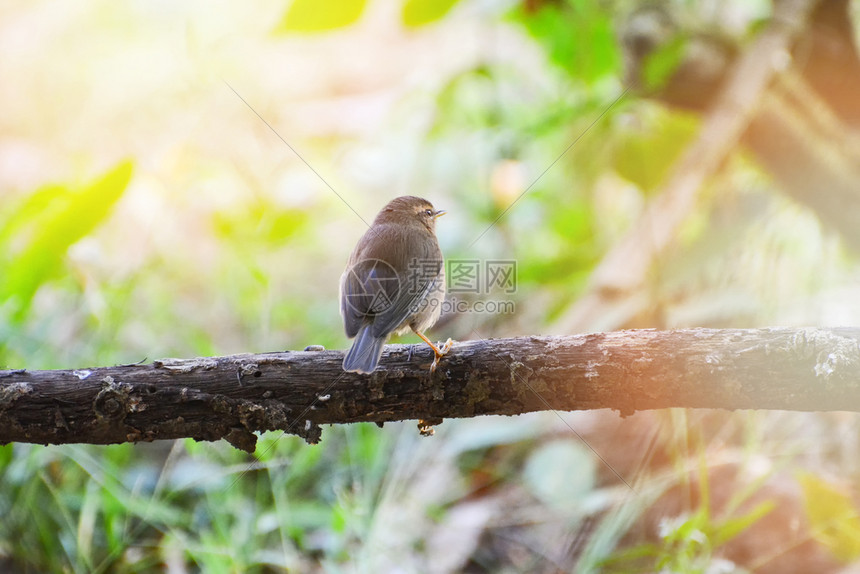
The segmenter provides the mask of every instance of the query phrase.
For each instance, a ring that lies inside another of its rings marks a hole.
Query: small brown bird
[[[340,283],[340,308],[347,336],[355,339],[343,362],[344,371],[370,374],[376,368],[386,341],[392,333],[401,334],[411,329],[433,349],[435,356],[430,372],[435,370],[439,360],[451,348],[450,338],[440,350],[422,332],[434,325],[440,316],[446,288],[443,258],[435,234],[435,220],[446,212],[435,208],[427,200],[412,196],[394,198],[382,209],[356,246],[349,259]]]

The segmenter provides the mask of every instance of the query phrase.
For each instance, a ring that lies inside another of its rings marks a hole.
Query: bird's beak
[[[445,210],[437,210],[434,215],[434,219],[435,219],[447,213],[447,211]]]

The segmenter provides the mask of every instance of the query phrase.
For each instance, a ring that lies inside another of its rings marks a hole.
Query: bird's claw
[[[440,359],[449,352],[453,344],[452,338],[448,338],[444,345],[441,346],[441,348],[433,347],[434,352],[435,356],[430,368],[430,374],[434,373],[438,365]]]

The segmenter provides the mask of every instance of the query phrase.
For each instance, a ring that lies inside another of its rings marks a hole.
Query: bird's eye
[[[426,209],[424,213],[428,216],[432,216],[433,214],[433,210],[431,209]]]

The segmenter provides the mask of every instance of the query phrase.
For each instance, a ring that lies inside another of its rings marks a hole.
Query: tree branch
[[[343,372],[341,351],[312,351],[238,355],[187,360],[165,359],[150,364],[53,371],[0,370],[0,442],[108,444],[189,437],[199,440],[225,439],[237,447],[252,453],[256,443],[255,431],[283,430],[315,443],[321,436],[320,424],[424,419],[423,424],[439,424],[441,418],[461,418],[482,415],[511,415],[544,410],[618,409],[624,416],[639,410],[673,407],[742,409],[831,410],[860,410],[860,328],[636,330],[560,337],[529,337],[461,342],[455,345],[434,374],[428,372],[433,353],[420,346],[409,359],[409,345],[388,345],[378,370],[369,376]]]

